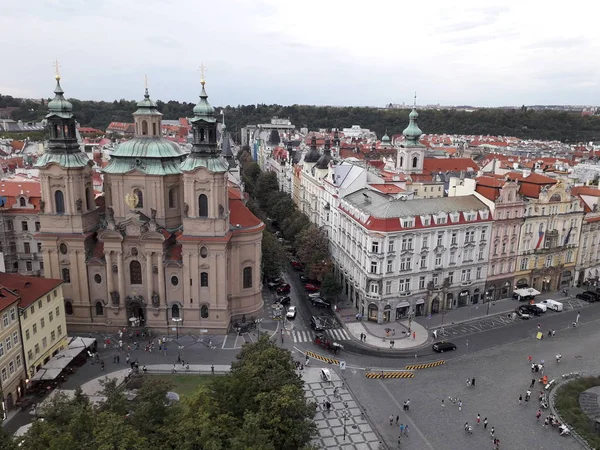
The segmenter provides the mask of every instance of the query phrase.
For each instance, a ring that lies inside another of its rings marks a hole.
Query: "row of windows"
[[[555,256],[547,255],[544,264],[545,267],[552,267],[556,266],[562,262],[562,258],[559,254]],[[530,258],[525,257],[521,259],[520,270],[527,270],[529,267]],[[573,261],[573,251],[568,251],[565,256],[565,263],[569,263]],[[537,268],[539,263],[539,259],[536,255],[533,259],[533,268]]]
[[[397,281],[398,292],[407,292],[411,290],[411,278],[405,278]],[[472,281],[473,269],[468,269],[462,269],[460,273],[460,282]],[[427,276],[420,276],[418,282],[418,289],[423,291],[427,286]],[[386,281],[385,286],[385,295],[393,294],[394,281]],[[444,277],[440,274],[434,273],[431,278],[432,283],[437,287]],[[451,285],[459,281],[455,276],[454,270],[447,273],[448,283]],[[377,294],[379,293],[379,284],[375,282],[370,284],[369,289],[370,293]],[[481,267],[475,268],[475,279],[482,279],[483,271]]]
[[[23,310],[23,318],[27,320],[28,314],[34,314],[35,312],[36,306],[36,302],[35,302],[28,308]],[[50,294],[46,295],[46,303],[50,303],[51,302],[51,298],[54,297],[55,299],[58,295],[58,291],[54,290],[52,294],[52,297],[51,296]],[[37,306],[39,310],[43,307],[43,303],[42,299],[37,300]],[[56,308],[56,316],[58,316],[60,312],[60,310],[58,306]]]
[[[0,369],[0,376],[4,384],[9,378],[13,376],[18,369],[22,367],[22,361],[21,356],[19,353],[15,358],[15,359],[8,362],[8,364]]]
[[[49,322],[53,321],[55,316],[59,318],[60,312],[60,308],[61,307],[57,306],[54,311],[50,310],[48,316]],[[37,335],[37,323],[33,323],[32,326],[32,331],[33,335]],[[31,338],[30,332],[28,327],[26,330],[25,328],[25,339],[28,340]],[[40,324],[41,328],[45,328],[45,318],[41,316],[40,320]]]
[[[19,343],[19,335],[18,331],[14,331],[11,338],[11,336],[6,337],[5,341],[3,342],[0,341],[0,359],[4,354],[6,350],[6,354],[7,353],[13,348],[14,345],[16,347]]]
[[[15,231],[13,220],[11,220],[10,219],[5,221],[5,225],[6,231]],[[21,231],[29,231],[29,222],[27,221],[21,221]],[[41,227],[40,222],[36,221],[35,224],[35,231],[40,231]]]
[[[16,311],[16,307],[12,307],[9,311],[4,312],[2,318],[2,322],[3,328],[6,328],[10,326],[13,322],[17,320]]]
[[[485,252],[482,248],[476,253],[474,248],[462,249],[462,252],[459,256],[456,251],[453,251],[448,254],[448,264],[457,264],[458,260],[457,256],[462,257],[462,262],[473,262],[476,255],[479,261],[483,260],[485,256]],[[411,256],[400,258],[399,269],[401,271],[409,271],[413,270],[413,257]],[[422,254],[418,260],[418,269],[427,269],[432,257],[427,254]],[[370,273],[377,274],[380,270],[380,263],[377,261],[371,261],[369,269]],[[439,267],[443,265],[443,255],[439,254],[434,254],[434,267]],[[387,260],[386,273],[394,273],[394,260]]]
[[[17,251],[17,246],[15,241],[11,241],[10,243],[9,241],[9,253],[13,254],[18,252]],[[32,253],[31,252],[31,243],[29,242],[23,242],[23,253],[28,254]],[[38,241],[37,246],[37,252],[40,253],[42,252],[42,245]],[[0,250],[2,250],[2,247],[0,243]]]
[[[56,330],[52,330],[50,334],[50,339],[52,345],[56,340],[61,338],[62,334],[62,326],[59,325]],[[34,350],[28,350],[27,357],[28,361],[32,361],[34,358],[34,353],[35,351],[35,356],[39,355],[41,351],[39,343],[35,343]],[[45,350],[48,346],[48,341],[46,336],[42,340],[42,349]]]
[[[54,193],[54,198],[55,214],[64,214],[66,210],[65,209],[65,204],[64,193],[60,190],[56,190]],[[85,199],[86,211],[90,211],[93,209],[94,205],[93,191],[91,187],[87,186],[85,190]],[[76,208],[81,209],[80,204]]]

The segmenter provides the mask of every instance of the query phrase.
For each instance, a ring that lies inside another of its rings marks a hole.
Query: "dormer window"
[[[437,225],[446,224],[447,222],[447,216],[445,215],[441,216],[437,216],[435,220]]]
[[[489,216],[489,211],[487,210],[481,210],[480,212],[480,216],[482,220],[487,220]]]
[[[19,203],[20,207],[26,207],[26,199],[24,197],[20,197],[19,199]]]
[[[450,214],[450,219],[452,223],[457,223],[459,221],[460,215],[458,212],[454,212]]]
[[[402,221],[402,227],[405,228],[410,228],[414,227],[414,219],[412,218],[403,218]]]

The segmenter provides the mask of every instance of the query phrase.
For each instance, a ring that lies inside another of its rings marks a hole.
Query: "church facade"
[[[80,149],[76,137],[72,105],[64,98],[58,75],[55,97],[48,105],[49,144],[36,165],[40,171],[42,197],[40,217],[41,229],[37,236],[42,245],[46,277],[64,280],[65,310],[70,331],[99,331],[139,325],[165,332],[177,327],[179,334],[226,333],[232,320],[258,315],[263,307],[261,276],[261,241],[264,224],[250,212],[243,202],[241,192],[228,181],[229,162],[222,157],[217,140],[217,124],[213,107],[209,104],[203,82],[199,103],[194,107],[192,151],[188,152],[175,143],[161,137],[161,115],[147,90],[134,115],[135,137],[117,146],[104,170],[104,201],[96,202],[92,182],[93,164]]]

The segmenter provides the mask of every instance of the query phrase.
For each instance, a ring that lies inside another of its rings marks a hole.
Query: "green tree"
[[[337,300],[337,296],[342,292],[342,287],[337,281],[332,271],[325,274],[322,281],[321,290],[325,295],[327,297],[335,297]]]
[[[273,234],[265,230],[263,231],[262,244],[262,256],[261,263],[262,273],[264,277],[273,278],[279,276],[286,262],[286,257],[283,249]]]
[[[283,234],[286,239],[294,243],[303,230],[311,226],[311,222],[306,215],[296,210],[294,210],[292,214],[280,223],[280,227]]]
[[[313,225],[311,225],[300,232],[296,239],[296,252],[301,261],[308,266],[322,264],[329,260],[329,245],[326,233]]]
[[[272,172],[261,172],[258,176],[256,181],[255,188],[253,193],[253,197],[258,201],[261,208],[266,209],[269,203],[270,196],[275,192],[279,192],[279,185],[276,173]]]

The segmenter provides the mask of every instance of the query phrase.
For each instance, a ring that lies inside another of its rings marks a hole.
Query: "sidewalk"
[[[425,327],[428,331],[446,325],[456,324],[491,316],[512,312],[520,305],[524,303],[510,298],[505,298],[495,301],[476,304],[458,308],[447,311],[442,311],[438,314],[427,316],[419,316],[415,320]],[[574,298],[578,294],[587,290],[583,288],[571,287],[569,290],[569,296],[564,297],[561,292],[546,292],[539,295],[535,298],[536,303],[545,299],[554,299],[558,301]]]

